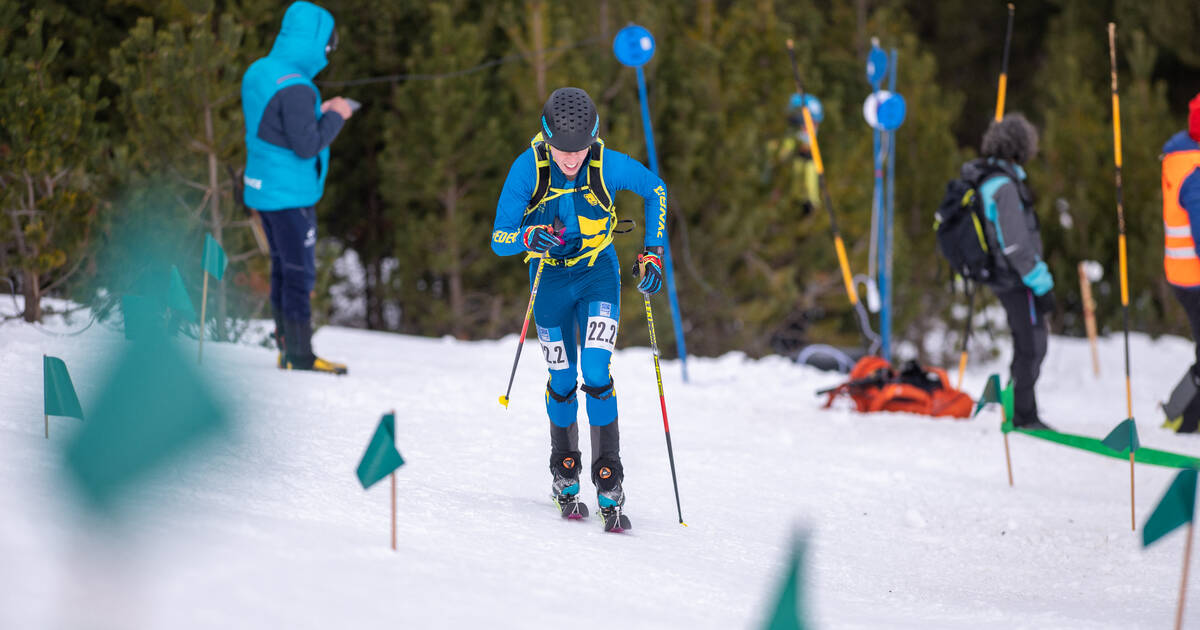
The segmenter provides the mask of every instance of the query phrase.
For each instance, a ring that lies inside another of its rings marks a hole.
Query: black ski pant
[[[1185,288],[1172,286],[1176,296],[1186,312],[1191,327],[1193,340],[1195,344],[1195,361],[1191,368],[1193,374],[1200,376],[1200,288]]]
[[[1018,426],[1036,420],[1040,420],[1034,390],[1047,350],[1048,326],[1044,316],[1036,312],[1032,291],[1022,287],[1011,291],[997,292],[997,296],[1004,308],[1013,340],[1013,354],[1010,369],[1014,393],[1014,424]]]

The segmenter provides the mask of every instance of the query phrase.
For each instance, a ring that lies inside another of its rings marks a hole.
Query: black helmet
[[[571,87],[564,87],[556,90],[552,93],[543,108],[541,123],[543,136],[548,143],[561,151],[574,152],[588,148],[596,139],[598,135],[599,118],[594,103],[583,89]]]

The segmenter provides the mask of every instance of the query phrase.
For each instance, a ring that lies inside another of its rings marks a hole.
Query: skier
[[[635,159],[606,147],[598,135],[600,123],[594,103],[583,89],[565,86],[554,91],[543,106],[539,132],[511,166],[498,201],[490,247],[499,255],[527,254],[531,286],[541,257],[545,262],[533,311],[541,347],[550,372],[544,400],[550,421],[552,492],[564,519],[587,516],[587,508],[578,500],[581,457],[577,426],[578,390],[584,394],[590,430],[591,476],[606,529],[622,520],[624,470],[620,459],[617,399],[609,369],[620,320],[620,272],[612,235],[618,221],[612,197],[617,190],[630,190],[643,197],[645,222],[644,250],[637,258],[640,291],[650,296],[662,289],[667,195],[664,182]],[[577,383],[577,373],[582,371],[583,385]]]
[[[254,62],[242,78],[242,95],[247,154],[244,178],[244,202],[259,213],[271,252],[271,302],[276,325],[275,339],[280,352],[278,368],[346,374],[347,366],[317,357],[313,352],[310,295],[315,282],[316,204],[321,199],[329,165],[329,146],[354,111],[349,100],[339,97],[323,102],[312,78],[327,65],[327,55],[336,49],[338,40],[330,12],[310,2],[298,1],[289,5],[270,53]]]
[[[1048,327],[1045,315],[1054,311],[1053,278],[1044,260],[1038,219],[1034,211],[1033,200],[1022,165],[1036,154],[1038,137],[1036,130],[1021,113],[1011,113],[990,124],[982,139],[981,157],[963,165],[961,175],[965,181],[977,182],[985,217],[985,231],[993,258],[994,269],[987,283],[997,296],[1005,311],[1013,339],[1013,355],[1010,368],[1014,392],[1013,425],[1020,428],[1049,430],[1040,419],[1034,390],[1047,349]]]
[[[818,182],[818,174],[813,159],[811,141],[806,130],[802,114],[802,105],[807,102],[815,127],[823,120],[823,110],[819,101],[811,95],[805,95],[803,102],[799,93],[795,93],[790,96],[788,118],[789,134],[780,139],[770,140],[767,145],[768,159],[768,175],[774,167],[782,167],[790,170],[790,178],[785,174],[785,182],[788,201],[794,201],[802,210],[802,216],[808,216],[815,209],[820,207],[820,196]],[[772,200],[777,199],[783,194],[778,187],[772,192]]]
[[[1163,218],[1165,230],[1164,266],[1166,278],[1187,315],[1196,344],[1195,363],[1189,367],[1164,408],[1167,414],[1167,426],[1179,432],[1195,432],[1200,421],[1200,291],[1200,93],[1189,102],[1188,128],[1173,135],[1163,147],[1162,168]]]

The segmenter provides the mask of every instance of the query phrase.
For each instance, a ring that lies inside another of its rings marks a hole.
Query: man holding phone
[[[259,212],[271,252],[271,300],[276,325],[275,338],[279,351],[278,368],[346,374],[347,366],[317,357],[313,352],[310,295],[315,284],[316,203],[320,200],[328,172],[329,146],[360,103],[338,96],[324,102],[312,78],[329,63],[327,57],[339,45],[333,17],[327,10],[307,1],[296,1],[286,9],[281,28],[269,54],[251,64],[241,81],[247,157],[244,179],[244,199],[247,206]]]

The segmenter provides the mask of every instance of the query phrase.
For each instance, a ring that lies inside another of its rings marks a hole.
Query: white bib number
[[[598,348],[613,352],[618,330],[618,321],[610,317],[596,316],[590,316],[587,321],[584,348]]]
[[[569,363],[565,345],[563,341],[560,329],[547,329],[539,327],[538,332],[539,340],[544,358],[550,370],[564,370],[569,368]]]

